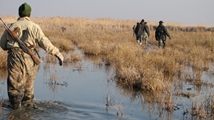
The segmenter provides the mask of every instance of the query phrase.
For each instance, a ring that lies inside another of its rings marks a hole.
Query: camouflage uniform
[[[144,23],[145,25],[144,38],[143,38],[145,41],[146,46],[147,45],[149,36],[150,36],[150,33],[149,28],[146,22]]]
[[[5,31],[2,36],[0,41],[0,45],[3,50],[8,50],[8,56],[7,60],[8,64],[8,72],[7,85],[9,100],[14,109],[20,108],[22,103],[27,102],[31,102],[34,98],[34,82],[38,68],[38,65],[34,63],[34,62],[31,57],[20,48],[19,47],[18,43],[9,35],[7,31]],[[31,49],[34,54],[36,54],[34,50],[35,49],[37,45],[43,49],[48,53],[57,56],[61,55],[58,48],[55,47],[44,34],[41,29],[40,26],[31,21],[32,20],[28,17],[20,17],[18,20],[10,25],[10,30],[13,30],[19,26],[20,30],[17,34],[20,39],[21,40],[28,46],[34,46]]]
[[[166,36],[167,36],[171,39],[170,35],[167,30],[165,26],[161,23],[163,23],[163,21],[159,21],[159,25],[156,29],[155,33],[155,37],[158,42],[159,47],[163,46],[162,47],[164,48],[166,44]]]

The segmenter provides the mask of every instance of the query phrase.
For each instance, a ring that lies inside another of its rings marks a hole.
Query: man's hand
[[[60,53],[56,54],[58,55],[54,55],[58,58],[59,62],[59,64],[61,67],[64,59],[64,56]]]

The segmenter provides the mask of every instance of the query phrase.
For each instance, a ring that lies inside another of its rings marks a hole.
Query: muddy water
[[[9,107],[5,105],[2,109],[1,115],[0,119],[8,119],[6,118],[21,120],[33,120],[37,119],[46,120],[81,120],[85,119],[90,120],[151,120],[172,119],[175,120],[186,119],[190,118],[183,116],[185,109],[189,108],[191,103],[189,99],[185,97],[175,97],[177,110],[169,113],[165,111],[160,112],[157,105],[153,104],[152,106],[144,102],[145,96],[139,95],[133,98],[133,96],[118,87],[114,80],[114,72],[112,68],[104,65],[101,61],[95,64],[94,61],[89,59],[83,59],[80,63],[63,65],[63,67],[58,66],[58,64],[46,64],[43,62],[40,66],[35,83],[35,104],[42,109],[36,110],[26,110],[14,111]],[[6,100],[8,99],[6,89],[6,82],[4,82],[5,78],[2,78],[3,82],[0,84],[2,101]],[[207,80],[214,78],[210,76],[206,73],[201,77]],[[192,88],[192,84],[186,84],[182,89]],[[41,52],[44,61],[45,61],[44,53]],[[207,91],[200,90],[198,90],[205,92]]]

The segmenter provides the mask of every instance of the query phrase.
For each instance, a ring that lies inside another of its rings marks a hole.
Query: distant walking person
[[[159,21],[159,25],[156,29],[155,33],[155,37],[158,42],[159,47],[163,46],[161,47],[164,48],[165,48],[166,44],[166,36],[170,37],[168,38],[171,39],[170,35],[167,30],[165,26],[163,25],[163,21]]]
[[[145,40],[145,45],[147,45],[148,38],[150,34],[148,26],[146,25],[144,19],[142,19],[140,23],[138,22],[134,30],[136,37],[137,42],[141,45],[143,40]]]
[[[145,28],[144,35],[145,43],[147,46],[148,42],[148,39],[150,35],[149,26],[148,28],[147,22],[143,23],[145,24]]]

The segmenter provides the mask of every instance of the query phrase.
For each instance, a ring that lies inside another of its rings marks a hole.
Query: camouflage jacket
[[[167,30],[165,26],[164,25],[160,25],[156,28],[155,35],[156,40],[161,39],[166,39],[166,37],[167,35],[170,39],[170,35]]]

